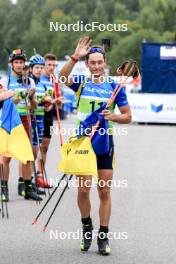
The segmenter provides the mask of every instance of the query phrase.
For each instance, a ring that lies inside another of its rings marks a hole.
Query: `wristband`
[[[78,59],[76,59],[73,55],[69,57],[71,58],[71,60],[75,63],[79,62],[78,61]]]

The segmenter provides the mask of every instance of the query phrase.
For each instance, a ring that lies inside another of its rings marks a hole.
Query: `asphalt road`
[[[10,192],[10,201],[8,205],[10,219],[0,219],[0,264],[22,264],[63,264],[94,263],[145,264],[158,264],[175,263],[176,259],[176,168],[175,164],[176,150],[175,144],[176,140],[175,126],[144,126],[132,125],[127,127],[127,136],[123,135],[115,136],[115,141],[116,149],[115,153],[116,159],[116,168],[114,172],[115,185],[112,189],[112,195],[113,207],[110,225],[110,229],[116,237],[110,241],[112,252],[111,256],[105,257],[97,255],[96,237],[88,253],[81,253],[79,249],[79,238],[68,232],[81,232],[80,215],[76,203],[76,188],[73,186],[67,191],[54,216],[49,225],[48,231],[44,233],[42,229],[52,208],[56,201],[60,191],[58,191],[54,198],[36,226],[32,226],[32,221],[40,209],[43,203],[39,205],[31,201],[26,201],[17,195],[18,162],[14,160],[11,164],[11,176],[9,184]],[[60,155],[57,136],[53,135],[49,151],[47,166],[48,177],[56,179],[62,174],[57,171],[57,165]],[[91,196],[92,204],[92,216],[95,230],[99,225],[98,214],[98,209],[99,203],[96,188],[92,188]],[[67,122],[63,122],[64,127],[73,126]]]

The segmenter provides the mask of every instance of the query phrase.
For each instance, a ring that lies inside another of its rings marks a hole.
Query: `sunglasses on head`
[[[90,47],[89,54],[90,54],[98,52],[98,53],[105,54],[104,50],[102,48],[98,47],[92,47],[91,49]]]

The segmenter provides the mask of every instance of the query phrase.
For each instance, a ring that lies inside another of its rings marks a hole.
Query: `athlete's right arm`
[[[0,87],[1,85],[0,89],[4,89],[7,90],[8,82],[8,81],[7,77],[4,77],[0,79]]]
[[[92,41],[89,37],[83,37],[85,38],[81,38],[78,43],[74,53],[71,57],[69,61],[65,64],[61,70],[59,75],[61,82],[65,83],[66,85],[70,86],[73,84],[73,80],[70,76],[71,73],[74,67],[76,62],[81,58],[85,56],[89,52],[89,48]]]
[[[1,92],[0,90],[0,101],[2,101],[14,96],[15,94],[16,93],[12,90],[7,90],[9,91],[4,90],[4,91]]]

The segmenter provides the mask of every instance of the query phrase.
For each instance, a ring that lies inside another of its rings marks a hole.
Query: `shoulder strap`
[[[76,93],[77,103],[77,109],[79,106],[80,99],[84,86],[85,88],[86,82],[82,83],[81,83]]]
[[[47,92],[47,87],[43,82],[42,84],[45,89],[45,92]]]

